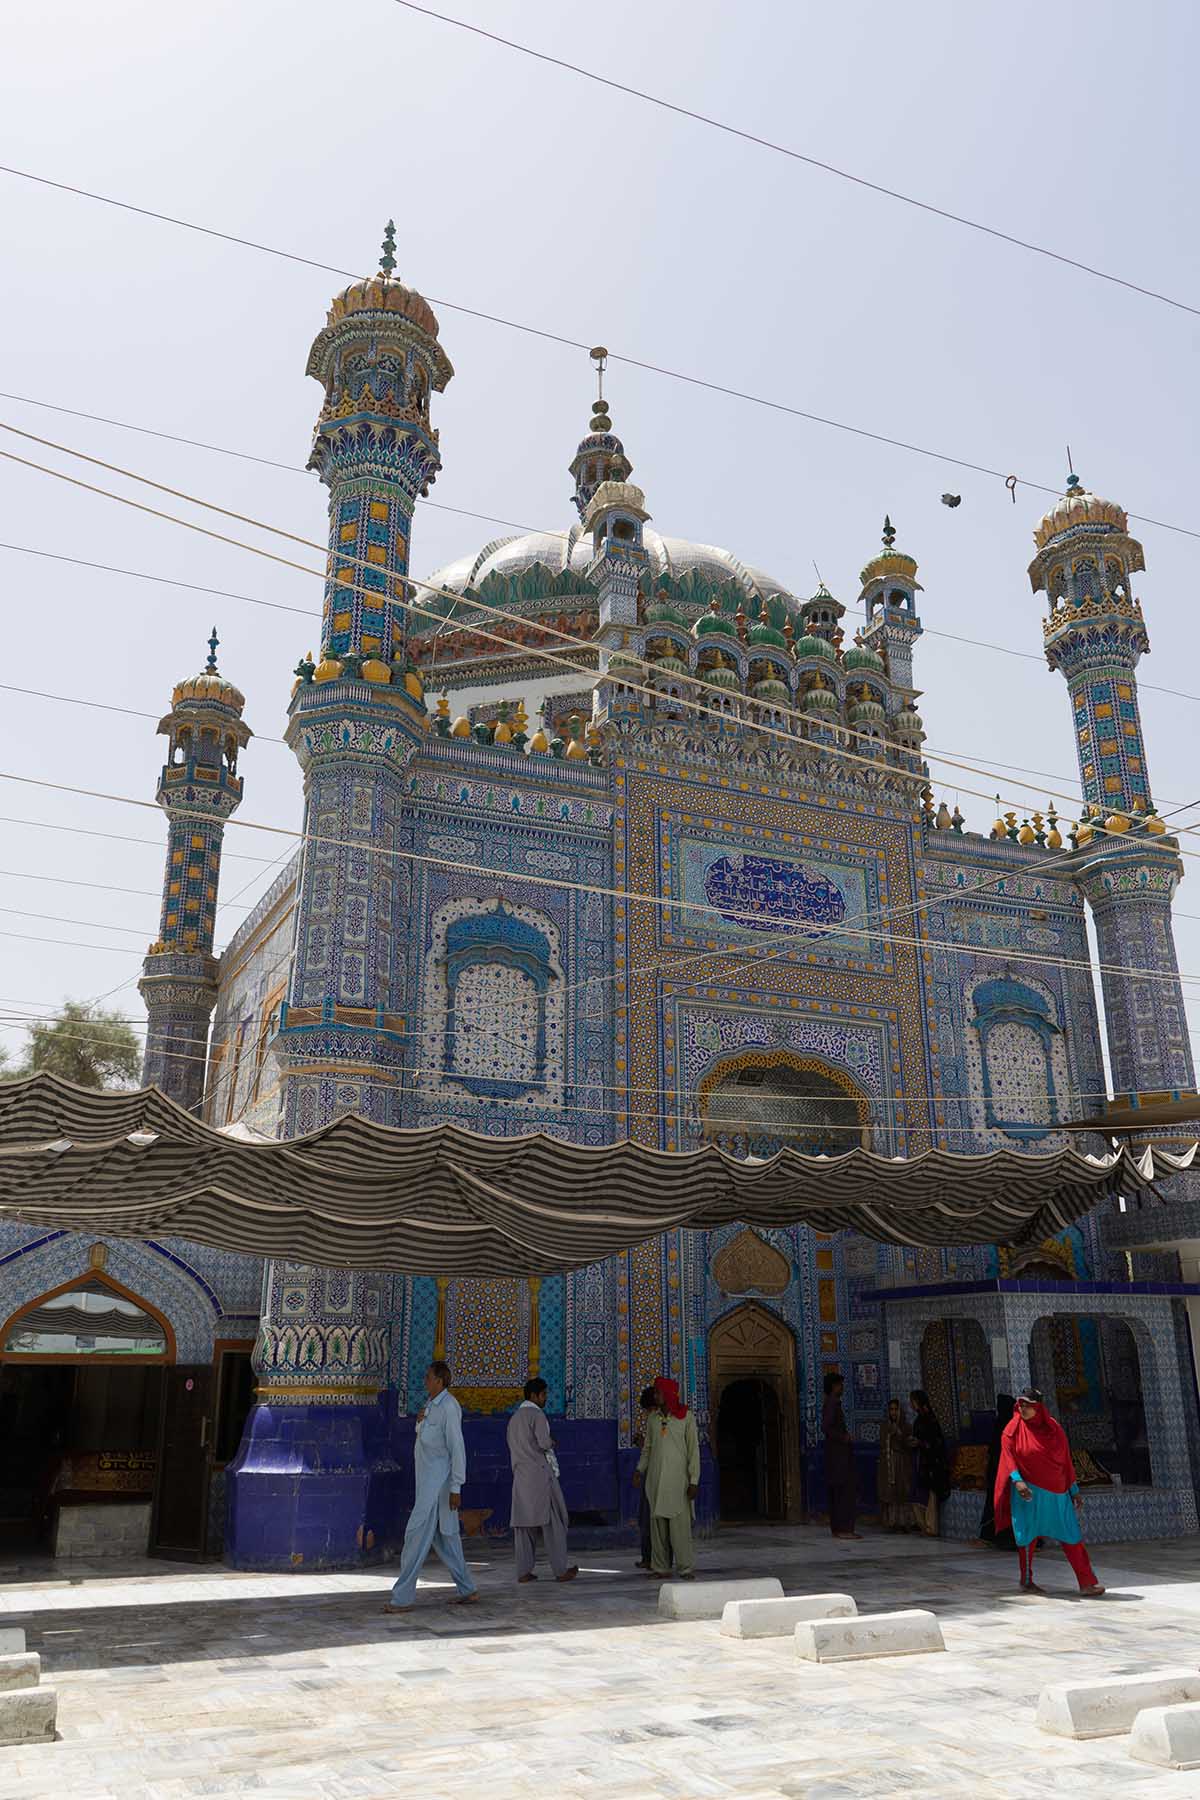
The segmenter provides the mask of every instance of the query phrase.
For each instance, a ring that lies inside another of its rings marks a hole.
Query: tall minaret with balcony
[[[139,985],[149,1019],[142,1078],[188,1109],[198,1107],[203,1097],[209,1023],[217,993],[217,966],[213,945],[224,824],[240,804],[244,784],[237,770],[238,754],[253,734],[243,720],[244,696],[217,668],[218,640],[214,626],[204,671],[179,683],[173,691],[171,709],[157,727],[168,739],[168,756],[160,774],[157,799],[170,821],[159,935],[149,947]]]
[[[420,607],[423,595],[407,582],[413,509],[441,469],[437,435],[430,422],[430,395],[443,390],[452,375],[431,306],[396,277],[394,228],[389,221],[378,274],[354,283],[335,298],[306,365],[325,390],[310,460],[329,493],[329,543],[320,658],[299,663],[286,738],[305,772],[305,821],[295,958],[288,1001],[274,1047],[285,1087],[284,1129],[290,1134],[310,1129],[335,1112],[360,1111],[383,1122],[399,1123],[407,985],[408,865],[392,853],[401,843],[405,764],[429,727],[421,680],[407,652],[409,602]]]
[[[1033,591],[1047,593],[1050,611],[1043,625],[1047,661],[1065,676],[1072,701],[1076,743],[1086,810],[1077,834],[1076,877],[1094,912],[1113,1085],[1117,1098],[1180,1097],[1194,1092],[1194,1073],[1172,930],[1171,902],[1183,869],[1176,844],[1153,809],[1135,672],[1149,645],[1140,602],[1132,595],[1132,577],[1145,568],[1141,543],[1131,537],[1123,508],[1086,490],[1072,473],[1065,493],[1035,528],[1036,554],[1028,570]]]

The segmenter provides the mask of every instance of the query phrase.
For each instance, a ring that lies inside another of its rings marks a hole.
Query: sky
[[[806,594],[821,576],[849,607],[887,511],[920,567],[923,637],[915,657],[934,790],[987,832],[996,789],[1018,813],[1079,786],[1065,685],[1040,659],[1042,605],[1026,579],[1033,526],[1066,475],[1066,444],[1085,483],[1136,512],[1198,532],[1193,384],[1182,380],[1196,318],[497,46],[385,0],[212,0],[198,5],[46,1],[8,13],[0,88],[2,162],[363,274],[375,267],[384,220],[396,218],[400,275],[433,301],[456,376],[435,407],[445,468],[413,528],[417,576],[503,532],[451,508],[562,531],[573,521],[567,466],[589,417],[593,378],[586,354],[530,332],[608,345],[611,413],[660,532],[721,545]],[[534,0],[453,0],[458,16],[1198,306],[1194,78],[1200,35],[1195,9],[1176,4],[840,6],[612,0],[601,10]],[[0,464],[0,562],[7,653],[0,702],[0,770],[91,794],[0,781],[0,1042],[20,1053],[20,1017],[88,997],[140,1021],[137,968],[157,925],[166,823],[152,805],[172,684],[200,668],[215,619],[222,668],[247,694],[243,821],[294,830],[302,818],[300,771],[280,740],[295,661],[317,645],[320,581],[9,462]],[[339,278],[0,173],[0,419],[323,544],[324,492],[303,470],[320,396],[303,367]],[[1139,584],[1152,640],[1141,698],[1155,801],[1200,820],[1195,536],[1135,523],[1149,565]],[[268,884],[287,839],[233,826],[226,835],[219,944]],[[1014,502],[1002,481],[621,363],[624,355],[1018,476]],[[1176,930],[1194,1034],[1200,1035],[1200,861],[1187,859]],[[288,465],[269,468],[36,408],[29,398],[202,440]],[[0,432],[0,447],[147,501],[146,490]],[[29,549],[225,591],[226,599],[24,553]],[[105,704],[107,712],[13,691],[15,687]],[[280,542],[248,527],[231,530],[267,550]],[[213,524],[186,502],[162,507]]]

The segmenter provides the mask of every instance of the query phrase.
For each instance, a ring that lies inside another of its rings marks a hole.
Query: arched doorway
[[[0,1542],[77,1553],[75,1525],[87,1514],[89,1536],[99,1507],[116,1537],[136,1512],[134,1531],[147,1537],[158,1462],[165,1373],[175,1359],[175,1335],[166,1316],[108,1276],[91,1269],[19,1308],[0,1329]]]
[[[867,1098],[845,1072],[819,1059],[800,1056],[785,1050],[754,1050],[723,1059],[701,1080],[696,1094],[703,1135],[735,1154],[771,1155],[786,1145],[807,1154],[838,1155],[869,1143],[870,1108]]]
[[[720,1490],[721,1518],[726,1521],[777,1520],[784,1518],[781,1420],[778,1396],[772,1386],[761,1377],[751,1376],[730,1381],[721,1394],[716,1423],[716,1445]]]
[[[798,1521],[803,1513],[800,1471],[796,1346],[792,1332],[780,1317],[756,1302],[746,1302],[717,1322],[709,1333],[709,1396],[714,1446],[720,1477],[720,1515],[723,1521]]]

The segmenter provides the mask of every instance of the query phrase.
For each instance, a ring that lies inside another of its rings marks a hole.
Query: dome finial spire
[[[885,548],[889,550],[894,546],[896,531],[888,515],[885,515],[882,536],[882,542]]]
[[[591,349],[589,354],[596,367],[597,381],[597,396],[592,408],[593,416],[590,427],[591,433],[611,431],[612,427],[608,406],[603,393],[603,378],[609,356],[606,347],[596,346]]]
[[[386,224],[384,236],[381,246],[380,270],[387,279],[391,277],[397,265],[395,254],[396,245],[395,238],[395,225],[393,220],[389,219]]]
[[[1074,469],[1073,460],[1069,443],[1066,447],[1068,470],[1067,493],[1076,492],[1081,486],[1080,480]]]
[[[209,655],[206,662],[206,671],[210,673],[218,673],[217,656],[217,650],[220,642],[215,624],[214,625],[208,642],[209,648]]]

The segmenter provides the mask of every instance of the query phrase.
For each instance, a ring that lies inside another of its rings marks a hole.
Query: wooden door
[[[207,1553],[209,1488],[211,1469],[211,1442],[212,1368],[208,1365],[180,1365],[164,1368],[163,1399],[159,1430],[157,1476],[150,1535],[150,1554],[170,1559],[202,1561]]]

